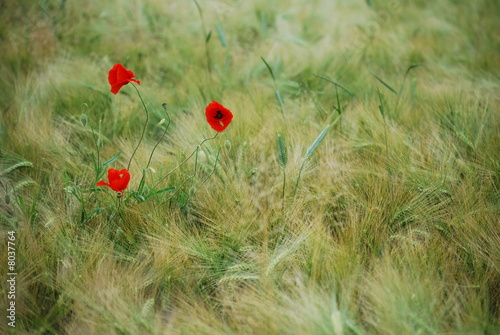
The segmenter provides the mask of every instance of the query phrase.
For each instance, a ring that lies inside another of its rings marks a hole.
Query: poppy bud
[[[195,192],[195,188],[193,187],[191,187],[189,191],[189,196],[192,196]]]
[[[168,107],[167,103],[163,103],[162,106],[166,111]]]
[[[148,168],[152,173],[156,173],[156,170],[154,168],[150,167]]]
[[[83,127],[86,127],[88,120],[88,116],[87,118],[86,114],[82,114],[80,117],[80,121]]]
[[[7,194],[5,196],[5,202],[7,205],[10,204],[10,196],[11,195]]]
[[[231,151],[232,145],[230,140],[228,139],[226,139],[224,144],[226,148],[227,151]]]
[[[97,145],[100,149],[101,148],[103,147],[103,141],[101,137],[99,137],[97,141]]]
[[[201,163],[205,163],[207,158],[205,152],[203,150],[199,149],[198,156],[198,158]]]
[[[161,126],[165,121],[165,118],[164,118],[158,122],[157,126]]]

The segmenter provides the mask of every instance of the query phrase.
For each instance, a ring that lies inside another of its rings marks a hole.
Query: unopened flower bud
[[[162,106],[166,111],[168,107],[167,103],[163,103]]]
[[[101,148],[103,147],[103,141],[101,137],[99,137],[97,141],[97,145],[100,149]]]
[[[10,196],[11,195],[7,194],[5,196],[5,202],[7,205],[10,204]]]
[[[82,114],[80,117],[80,121],[83,127],[86,127],[88,120],[88,116],[87,118],[86,114]]]
[[[165,118],[161,119],[158,123],[157,126],[161,126],[165,121]]]

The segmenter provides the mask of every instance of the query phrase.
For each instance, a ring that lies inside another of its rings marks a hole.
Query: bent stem
[[[145,111],[146,115],[146,121],[144,125],[140,139],[130,158],[127,168],[128,171],[130,168],[131,162],[136,152],[144,137],[146,129],[147,129],[147,125],[149,121],[149,114],[148,110],[140,93],[136,85],[132,83],[131,84],[135,89],[140,99]]]

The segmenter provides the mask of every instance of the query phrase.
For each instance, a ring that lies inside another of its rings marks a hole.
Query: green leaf
[[[227,43],[224,32],[223,31],[222,26],[218,23],[216,23],[215,26],[221,43],[223,47],[227,47]]]
[[[371,72],[370,72],[376,79],[392,92],[396,95],[398,95],[398,93],[390,86],[379,77],[373,73]]]
[[[405,83],[407,77],[410,71],[413,69],[425,65],[424,64],[419,64],[421,63],[417,64],[413,64],[408,67],[403,78],[403,83],[402,81],[401,87],[399,93],[400,95],[403,91],[403,90]],[[412,83],[413,85],[413,82]]]
[[[377,86],[377,93],[379,98],[380,104],[378,107],[381,114],[384,119],[385,117],[385,110],[384,108],[382,95],[379,88]]]
[[[168,187],[163,189],[150,193],[148,196],[148,198],[156,196],[162,194],[170,192],[176,189],[176,187]]]
[[[409,72],[413,69],[424,65],[425,64],[420,63],[418,64],[413,64],[409,66],[405,73],[405,77],[407,76]]]
[[[261,56],[261,58],[264,63],[268,69],[272,77],[273,81],[274,83],[275,81],[275,77],[271,67],[270,66],[266,60]]]
[[[279,91],[280,90],[276,90],[275,93],[278,100],[280,104],[281,109],[283,114],[285,114],[285,108],[283,100]]]
[[[212,33],[212,31],[208,31],[210,32],[207,34],[205,42],[208,43],[211,37]]]
[[[277,143],[278,153],[279,163],[280,167],[284,170],[286,168],[287,162],[287,155],[285,142],[283,137],[279,134],[277,134]]]
[[[105,208],[101,207],[99,207],[95,209],[89,214],[88,215],[85,219],[86,222],[88,222],[96,215],[100,212],[101,212],[105,210]]]
[[[352,96],[355,96],[355,94],[353,93],[345,87],[339,83],[336,82],[328,78],[318,74],[314,73],[313,74],[313,75],[324,80],[333,84],[338,87],[339,87],[345,91]]]
[[[121,153],[119,153],[107,161],[102,164],[102,168],[103,168],[117,160]]]
[[[306,153],[305,158],[309,158],[312,155],[319,145],[324,139],[330,127],[330,125],[327,125],[321,132],[308,149],[307,149]]]

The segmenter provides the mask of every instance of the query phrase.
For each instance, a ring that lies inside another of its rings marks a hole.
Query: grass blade
[[[379,88],[377,86],[377,92],[379,100],[380,103],[378,107],[381,114],[385,121],[385,112],[383,100],[382,95]]]
[[[227,41],[221,25],[218,23],[215,24],[215,25],[221,44],[224,48],[227,47]]]
[[[314,73],[313,74],[313,75],[324,80],[333,84],[338,87],[339,87],[352,96],[355,96],[355,94],[353,93],[345,87],[339,83],[336,82],[324,76]]]
[[[324,139],[330,127],[330,125],[327,125],[321,132],[311,145],[309,147],[306,152],[305,158],[309,158],[314,152],[320,144]]]
[[[398,96],[398,93],[389,85],[379,77],[373,73],[371,72],[370,72],[376,79],[392,92],[396,95]]]
[[[413,64],[409,66],[405,73],[405,77],[407,76],[409,72],[413,69],[424,65],[425,64],[419,63],[417,64]]]
[[[404,88],[405,82],[408,75],[411,70],[418,67],[425,65],[420,63],[418,64],[413,64],[408,67],[406,71],[404,76],[403,81],[400,88],[399,94],[401,94]]]
[[[273,81],[276,87],[275,77],[271,67],[270,66],[266,60],[261,56],[261,58],[264,63],[268,69],[272,77]]]
[[[170,192],[175,190],[177,188],[175,187],[168,187],[154,192],[149,195],[148,198],[162,194]]]
[[[284,102],[278,89],[277,91],[276,89],[275,93],[280,105],[282,112],[285,115],[286,114],[285,109]]]
[[[120,153],[119,153],[107,161],[102,164],[102,168],[104,168],[108,165],[112,163],[118,159],[118,157],[122,154]]]

